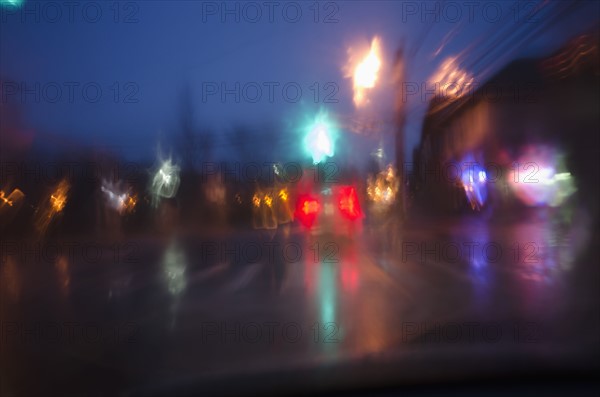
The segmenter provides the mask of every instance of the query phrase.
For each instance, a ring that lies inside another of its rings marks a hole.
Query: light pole
[[[405,214],[406,176],[404,170],[405,127],[406,123],[406,107],[404,101],[405,62],[404,55],[404,47],[402,46],[397,50],[394,66],[394,80],[396,87],[395,110],[394,108],[395,118],[395,143],[396,159],[397,175],[400,183],[396,200],[399,214],[403,219]]]

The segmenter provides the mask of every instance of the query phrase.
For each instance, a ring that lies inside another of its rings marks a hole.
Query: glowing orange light
[[[382,63],[381,56],[381,41],[379,37],[374,37],[371,42],[370,48],[367,54],[356,61],[351,58],[349,64],[350,74],[346,77],[353,77],[353,83],[354,95],[353,99],[356,106],[360,107],[365,105],[370,102],[367,96],[367,91],[373,89],[377,83]]]
[[[59,184],[54,193],[50,195],[50,200],[53,212],[56,213],[62,211],[66,204],[67,200],[67,194],[70,187],[67,181],[64,178]]]
[[[18,189],[14,189],[7,197],[4,190],[0,190],[0,226],[3,226],[11,222],[19,211],[23,204],[25,195]]]
[[[264,201],[267,206],[270,207],[272,206],[272,200],[273,200],[271,196],[267,194],[267,195],[264,196]]]
[[[279,191],[279,198],[283,201],[287,201],[288,197],[287,189],[284,188]]]
[[[13,202],[8,198],[5,197],[5,192],[0,190],[0,198],[3,202],[4,203],[10,205],[8,206],[12,206]]]
[[[392,166],[388,165],[387,169],[377,174],[375,178],[369,177],[367,180],[367,195],[369,200],[381,207],[385,207],[391,205],[394,201],[399,188],[399,181]]]
[[[44,199],[38,210],[38,214],[35,221],[37,230],[42,234],[44,234],[55,216],[57,214],[63,210],[67,202],[67,196],[70,186],[67,180],[63,179],[59,183],[54,191],[50,195],[48,199]]]
[[[465,94],[469,91],[473,84],[474,78],[467,72],[460,68],[456,57],[448,57],[441,65],[434,75],[429,79],[429,83],[435,87],[436,91],[439,90],[439,95],[444,97],[457,99]]]
[[[137,195],[128,195],[127,199],[124,201],[123,210],[124,212],[129,213],[133,212],[134,209],[137,203]]]
[[[64,196],[60,195],[57,196],[51,195],[51,201],[54,211],[59,212],[63,209],[66,203],[66,199]]]

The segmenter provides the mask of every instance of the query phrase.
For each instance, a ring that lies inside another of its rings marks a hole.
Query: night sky
[[[110,148],[129,158],[153,158],[158,143],[169,149],[180,129],[184,93],[189,89],[194,127],[199,130],[210,128],[222,138],[217,147],[223,157],[235,155],[224,136],[233,126],[242,124],[260,129],[264,125],[275,125],[282,131],[285,150],[295,150],[295,128],[306,116],[324,108],[340,120],[357,116],[352,101],[352,85],[343,72],[349,47],[366,46],[375,35],[381,37],[384,49],[384,67],[378,94],[370,112],[385,121],[387,134],[392,130],[392,102],[391,65],[395,51],[404,41],[407,64],[407,80],[421,82],[426,80],[446,57],[462,53],[465,67],[485,50],[495,31],[517,31],[512,2],[497,2],[487,7],[488,17],[483,16],[484,2],[478,3],[471,18],[465,5],[460,3],[462,17],[454,18],[455,10],[447,8],[437,22],[431,23],[432,15],[420,15],[424,7],[434,8],[436,4],[397,1],[297,2],[283,10],[286,3],[279,2],[270,18],[268,4],[257,2],[261,15],[243,2],[152,1],[130,2],[95,2],[83,12],[86,2],[77,3],[72,18],[63,2],[56,2],[56,8],[44,8],[44,2],[25,1],[20,10],[3,6],[0,33],[0,75],[2,79],[48,89],[47,96],[55,96],[49,83],[62,86],[62,97],[54,103],[42,96],[38,102],[32,94],[22,100],[25,122],[35,131],[36,143],[45,142],[44,137],[65,137],[63,142],[79,142],[89,146]],[[597,24],[598,3],[585,1],[573,13],[562,16],[514,51],[506,51],[507,59],[496,58],[487,65],[497,70],[513,58],[548,54],[579,33]],[[408,104],[407,154],[418,141],[425,103],[417,99]],[[237,104],[233,96],[207,95],[207,86],[235,88],[236,82],[262,87],[261,96],[255,104],[250,101],[256,95],[251,86]],[[97,103],[85,99],[82,87],[89,83],[103,91]],[[543,10],[523,28],[523,32],[541,26],[549,18]],[[294,103],[294,89],[289,90],[291,99],[284,96],[282,87],[290,83],[301,88],[301,97]],[[476,78],[485,79],[481,65],[470,71]],[[355,140],[355,134],[342,127],[342,139]],[[497,5],[505,18],[492,22]],[[72,84],[74,96],[70,102],[66,84]],[[222,15],[222,6],[233,10],[234,14]],[[266,83],[274,85],[272,101]],[[328,94],[338,103],[324,103]],[[96,10],[103,13],[94,24]],[[57,8],[63,14],[55,23]],[[46,138],[53,144],[63,144],[55,139]],[[295,19],[297,8],[303,14]]]

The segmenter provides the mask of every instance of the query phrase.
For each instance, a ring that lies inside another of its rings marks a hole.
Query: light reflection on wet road
[[[298,228],[273,234],[254,230],[210,240],[183,233],[163,240],[137,239],[119,246],[118,256],[113,246],[105,247],[103,263],[91,263],[76,255],[55,255],[54,260],[36,260],[34,252],[2,257],[2,355],[4,391],[23,390],[34,393],[51,386],[61,389],[92,383],[104,391],[102,380],[111,375],[119,388],[127,389],[208,375],[291,368],[301,365],[324,365],[394,352],[451,348],[517,349],[534,346],[541,350],[559,348],[579,352],[598,349],[597,315],[597,266],[588,262],[597,252],[583,252],[593,238],[579,229],[556,223],[549,214],[541,212],[520,222],[492,225],[474,218],[389,225],[385,228],[370,226],[356,232],[310,234]],[[32,376],[41,380],[37,385],[28,381]]]

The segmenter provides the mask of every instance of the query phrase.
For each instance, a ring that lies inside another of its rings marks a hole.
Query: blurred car
[[[359,225],[364,216],[361,207],[357,188],[352,185],[333,185],[325,188],[316,193],[304,194],[299,194],[296,203],[295,216],[302,225],[317,234],[326,233],[339,233],[344,231],[349,228],[353,228]]]

